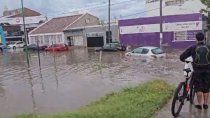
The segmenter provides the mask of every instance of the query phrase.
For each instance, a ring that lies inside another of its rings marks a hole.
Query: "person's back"
[[[202,36],[197,36],[198,42],[196,45],[193,45],[188,48],[185,52],[180,55],[180,60],[184,62],[186,58],[190,57],[190,55],[193,59],[193,68],[196,72],[197,69],[198,71],[201,70],[205,70],[209,68],[210,66],[210,45],[205,44],[204,40],[203,42],[204,36],[200,35]]]
[[[202,104],[204,109],[208,109],[208,100],[210,84],[209,84],[210,82],[208,69],[210,69],[210,45],[205,44],[205,38],[203,33],[198,33],[197,32],[196,37],[198,43],[195,45],[191,46],[185,51],[180,55],[180,60],[184,62],[185,60],[186,59],[191,56],[193,59],[193,67],[194,71],[192,76],[193,82],[194,80],[195,91],[197,94],[198,105],[194,106],[197,107],[195,108],[202,109]],[[202,103],[202,97],[204,98],[204,102]]]

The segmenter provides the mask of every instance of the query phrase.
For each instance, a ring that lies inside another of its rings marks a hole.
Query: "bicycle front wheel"
[[[184,95],[185,87],[185,83],[183,82],[179,84],[175,91],[175,92],[172,103],[171,110],[173,116],[176,117],[178,116],[181,110],[184,103],[185,96]]]

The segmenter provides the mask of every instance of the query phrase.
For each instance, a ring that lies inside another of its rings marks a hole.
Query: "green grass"
[[[77,110],[77,111],[66,113],[60,113],[62,114],[43,116],[35,115],[29,114],[31,115],[22,115],[15,117],[18,118],[149,118],[153,116],[155,112],[165,105],[171,97],[173,92],[173,87],[166,83],[166,82],[159,80],[154,80],[156,81],[149,82],[134,88],[127,88],[120,92],[108,94],[100,100],[82,108]]]

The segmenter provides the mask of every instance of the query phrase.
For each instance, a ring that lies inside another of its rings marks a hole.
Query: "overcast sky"
[[[108,0],[24,0],[24,6],[40,12],[45,15],[49,17],[54,17],[59,16],[66,15],[70,14],[70,12],[79,10],[83,9],[83,11],[86,11],[95,15],[105,20],[107,20]],[[131,18],[135,17],[144,16],[144,13],[140,13],[145,11],[145,0],[111,0],[112,6],[112,18]],[[21,5],[21,0],[0,0],[0,16],[2,16],[2,13],[5,7],[6,7],[11,10],[11,9],[15,9],[20,7]]]

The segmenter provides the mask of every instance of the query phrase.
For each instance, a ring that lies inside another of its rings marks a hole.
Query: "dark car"
[[[98,51],[125,51],[126,49],[126,47],[121,44],[117,42],[112,42],[114,43],[109,43],[102,47],[102,48],[95,50]]]
[[[0,52],[3,52],[3,50],[8,49],[7,45],[2,45],[4,44],[0,43]]]
[[[39,46],[39,47],[35,44],[31,44],[27,46],[24,46],[24,51],[26,51],[26,49],[30,51],[31,51],[42,50],[40,51],[46,50],[44,49],[48,47],[46,46]]]

